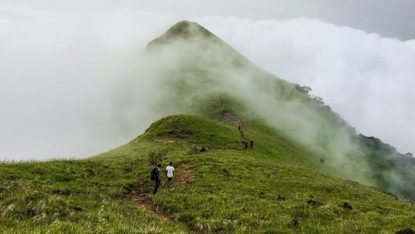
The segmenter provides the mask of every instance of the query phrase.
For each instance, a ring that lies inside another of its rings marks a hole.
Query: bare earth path
[[[153,184],[152,182],[145,181],[143,182],[139,182],[139,185],[131,190],[131,192],[126,195],[126,199],[132,202],[141,208],[146,210],[154,215],[159,217],[167,222],[173,222],[171,215],[164,211],[159,206],[155,206],[151,203],[151,199],[154,195],[152,194]],[[188,164],[182,164],[176,168],[175,173],[173,180],[173,188],[167,188],[166,182],[167,180],[164,175],[162,178],[162,184],[160,189],[167,189],[165,190],[173,189],[184,186],[189,183],[194,179],[194,175],[192,170]]]

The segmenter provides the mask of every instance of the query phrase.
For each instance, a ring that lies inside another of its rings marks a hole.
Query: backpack
[[[157,174],[156,170],[158,169],[154,168],[151,172],[150,174],[150,178],[153,182],[154,181],[157,179]]]

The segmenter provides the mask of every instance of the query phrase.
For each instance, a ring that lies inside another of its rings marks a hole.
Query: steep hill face
[[[357,181],[369,185],[377,186],[415,201],[415,175],[413,167],[415,160],[399,153],[393,148],[375,138],[360,135],[318,97],[314,97],[308,94],[309,88],[287,82],[260,69],[220,39],[204,28],[196,23],[186,21],[182,21],[173,26],[163,35],[149,43],[148,50],[148,59],[154,63],[161,91],[164,95],[156,105],[166,114],[183,113],[209,115],[212,111],[205,111],[205,103],[222,103],[220,108],[237,113],[241,118],[261,120],[265,125],[307,147],[317,155],[314,160],[324,160],[326,166],[336,171],[337,176]]]

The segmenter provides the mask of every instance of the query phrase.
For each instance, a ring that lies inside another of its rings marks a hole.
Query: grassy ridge
[[[195,22],[181,21],[173,26],[162,35],[150,42],[147,52],[148,60],[152,62],[160,96],[155,108],[158,112],[168,116],[173,113],[192,114],[201,114],[206,117],[215,118],[223,114],[223,109],[211,105],[218,101],[228,102],[233,109],[240,116],[260,119],[267,128],[277,129],[281,133],[319,153],[320,157],[335,170],[344,177],[368,185],[373,185],[411,200],[415,202],[415,175],[414,170],[415,160],[412,156],[399,153],[396,149],[373,137],[367,137],[360,134],[328,106],[322,99],[311,94],[311,88],[288,82],[262,70],[222,40]]]
[[[330,146],[341,147],[343,136],[356,136],[357,145],[362,144],[356,151],[350,151],[343,166],[351,165],[354,159],[358,159],[352,166],[369,160],[375,181],[382,187],[411,198],[413,186],[403,186],[406,190],[394,188],[396,178],[407,185],[413,185],[413,173],[402,168],[409,168],[395,150],[374,139],[357,136],[353,129],[320,100],[308,95],[304,88],[279,79],[258,69],[236,51],[205,29],[194,23],[184,21],[176,25],[163,36],[149,44],[149,50],[157,58],[165,44],[167,58],[177,50],[186,56],[170,69],[159,69],[166,78],[159,92],[163,101],[158,107],[168,113],[187,113],[204,116],[179,115],[167,117],[156,122],[142,135],[121,147],[88,159],[8,164],[0,164],[0,233],[266,233],[394,233],[405,228],[414,228],[415,208],[413,204],[378,189],[338,178],[342,168],[330,167],[330,157],[335,156]],[[157,195],[151,195],[152,184],[149,178],[152,162],[167,165],[171,160],[177,168],[173,190],[163,187]],[[313,127],[321,134],[311,137],[321,149],[312,152],[289,139],[307,143],[298,139],[311,130],[306,127]],[[243,150],[240,141],[255,140],[254,150]],[[208,147],[207,152],[194,152],[191,147]],[[226,78],[230,75],[244,79],[228,83]],[[239,121],[243,122],[243,135],[234,126]],[[248,91],[237,84],[251,81]],[[279,119],[279,125],[269,123]],[[359,176],[359,170],[352,173]]]
[[[257,122],[244,122],[244,138],[235,127],[221,122],[193,116],[180,115],[165,118],[153,124],[145,133],[128,144],[112,151],[86,160],[55,161],[39,163],[0,164],[0,219],[1,233],[27,233],[31,232],[48,233],[64,232],[71,233],[177,233],[200,232],[223,233],[294,233],[298,232],[329,233],[392,233],[411,226],[415,217],[415,208],[411,203],[400,200],[375,188],[363,186],[354,182],[334,178],[317,157],[276,133],[265,131]],[[150,169],[149,156],[160,155],[160,163],[165,165],[172,160],[178,169],[176,176],[176,187],[172,189],[162,188],[156,196],[150,194],[152,185],[148,178]],[[239,142],[244,139],[255,139],[254,150],[243,150]],[[202,146],[209,148],[206,153],[192,152],[192,146]],[[185,167],[192,176],[178,183],[184,172]],[[345,208],[343,203],[348,203],[352,208]],[[134,197],[140,197],[139,202],[134,202]]]

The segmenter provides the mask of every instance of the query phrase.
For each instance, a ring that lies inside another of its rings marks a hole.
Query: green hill
[[[262,70],[249,61],[223,41],[198,24],[186,21],[182,21],[173,26],[165,33],[151,42],[148,47],[148,59],[152,65],[155,75],[151,77],[161,96],[154,107],[164,116],[175,114],[202,114],[212,116],[203,110],[206,103],[215,102],[215,97],[225,97],[240,116],[259,119],[271,130],[275,130],[319,155],[315,160],[324,159],[327,166],[336,171],[337,176],[380,188],[415,201],[415,158],[401,154],[394,148],[374,137],[367,137],[357,133],[354,128],[345,121],[318,97],[309,94],[310,88],[288,82]]]
[[[287,82],[261,70],[204,28],[194,23],[184,21],[175,25],[163,35],[150,43],[147,52],[148,59],[155,69],[151,81],[159,87],[160,97],[153,108],[166,117],[152,124],[145,133],[125,145],[111,151],[83,160],[65,160],[44,162],[0,163],[0,232],[7,233],[299,233],[392,233],[409,228],[414,229],[415,207],[408,199],[412,199],[415,180],[411,166],[412,158],[403,157],[392,147],[375,138],[360,135],[318,98],[308,95],[308,88]],[[161,163],[164,167],[171,161],[176,168],[174,187],[170,189],[163,185],[157,195],[152,195],[153,185],[148,176],[154,164]],[[253,149],[244,149],[242,141],[254,141]],[[206,152],[194,151],[204,146]]]
[[[381,190],[331,176],[323,163],[312,160],[315,156],[279,134],[264,130],[264,126],[254,121],[244,122],[244,138],[235,127],[219,121],[188,115],[177,115],[161,119],[155,123],[141,136],[120,148],[86,160],[77,160],[4,164],[0,165],[2,183],[0,189],[0,225],[4,233],[55,233],[59,232],[78,233],[167,233],[207,232],[218,233],[291,233],[300,232],[327,233],[391,233],[411,226],[415,217],[415,206]],[[157,195],[151,195],[152,184],[149,178],[152,159],[165,165],[172,160],[177,169],[173,190],[163,186]],[[243,150],[241,141],[245,139],[254,139],[254,149]],[[207,152],[193,152],[192,146],[207,147]]]

